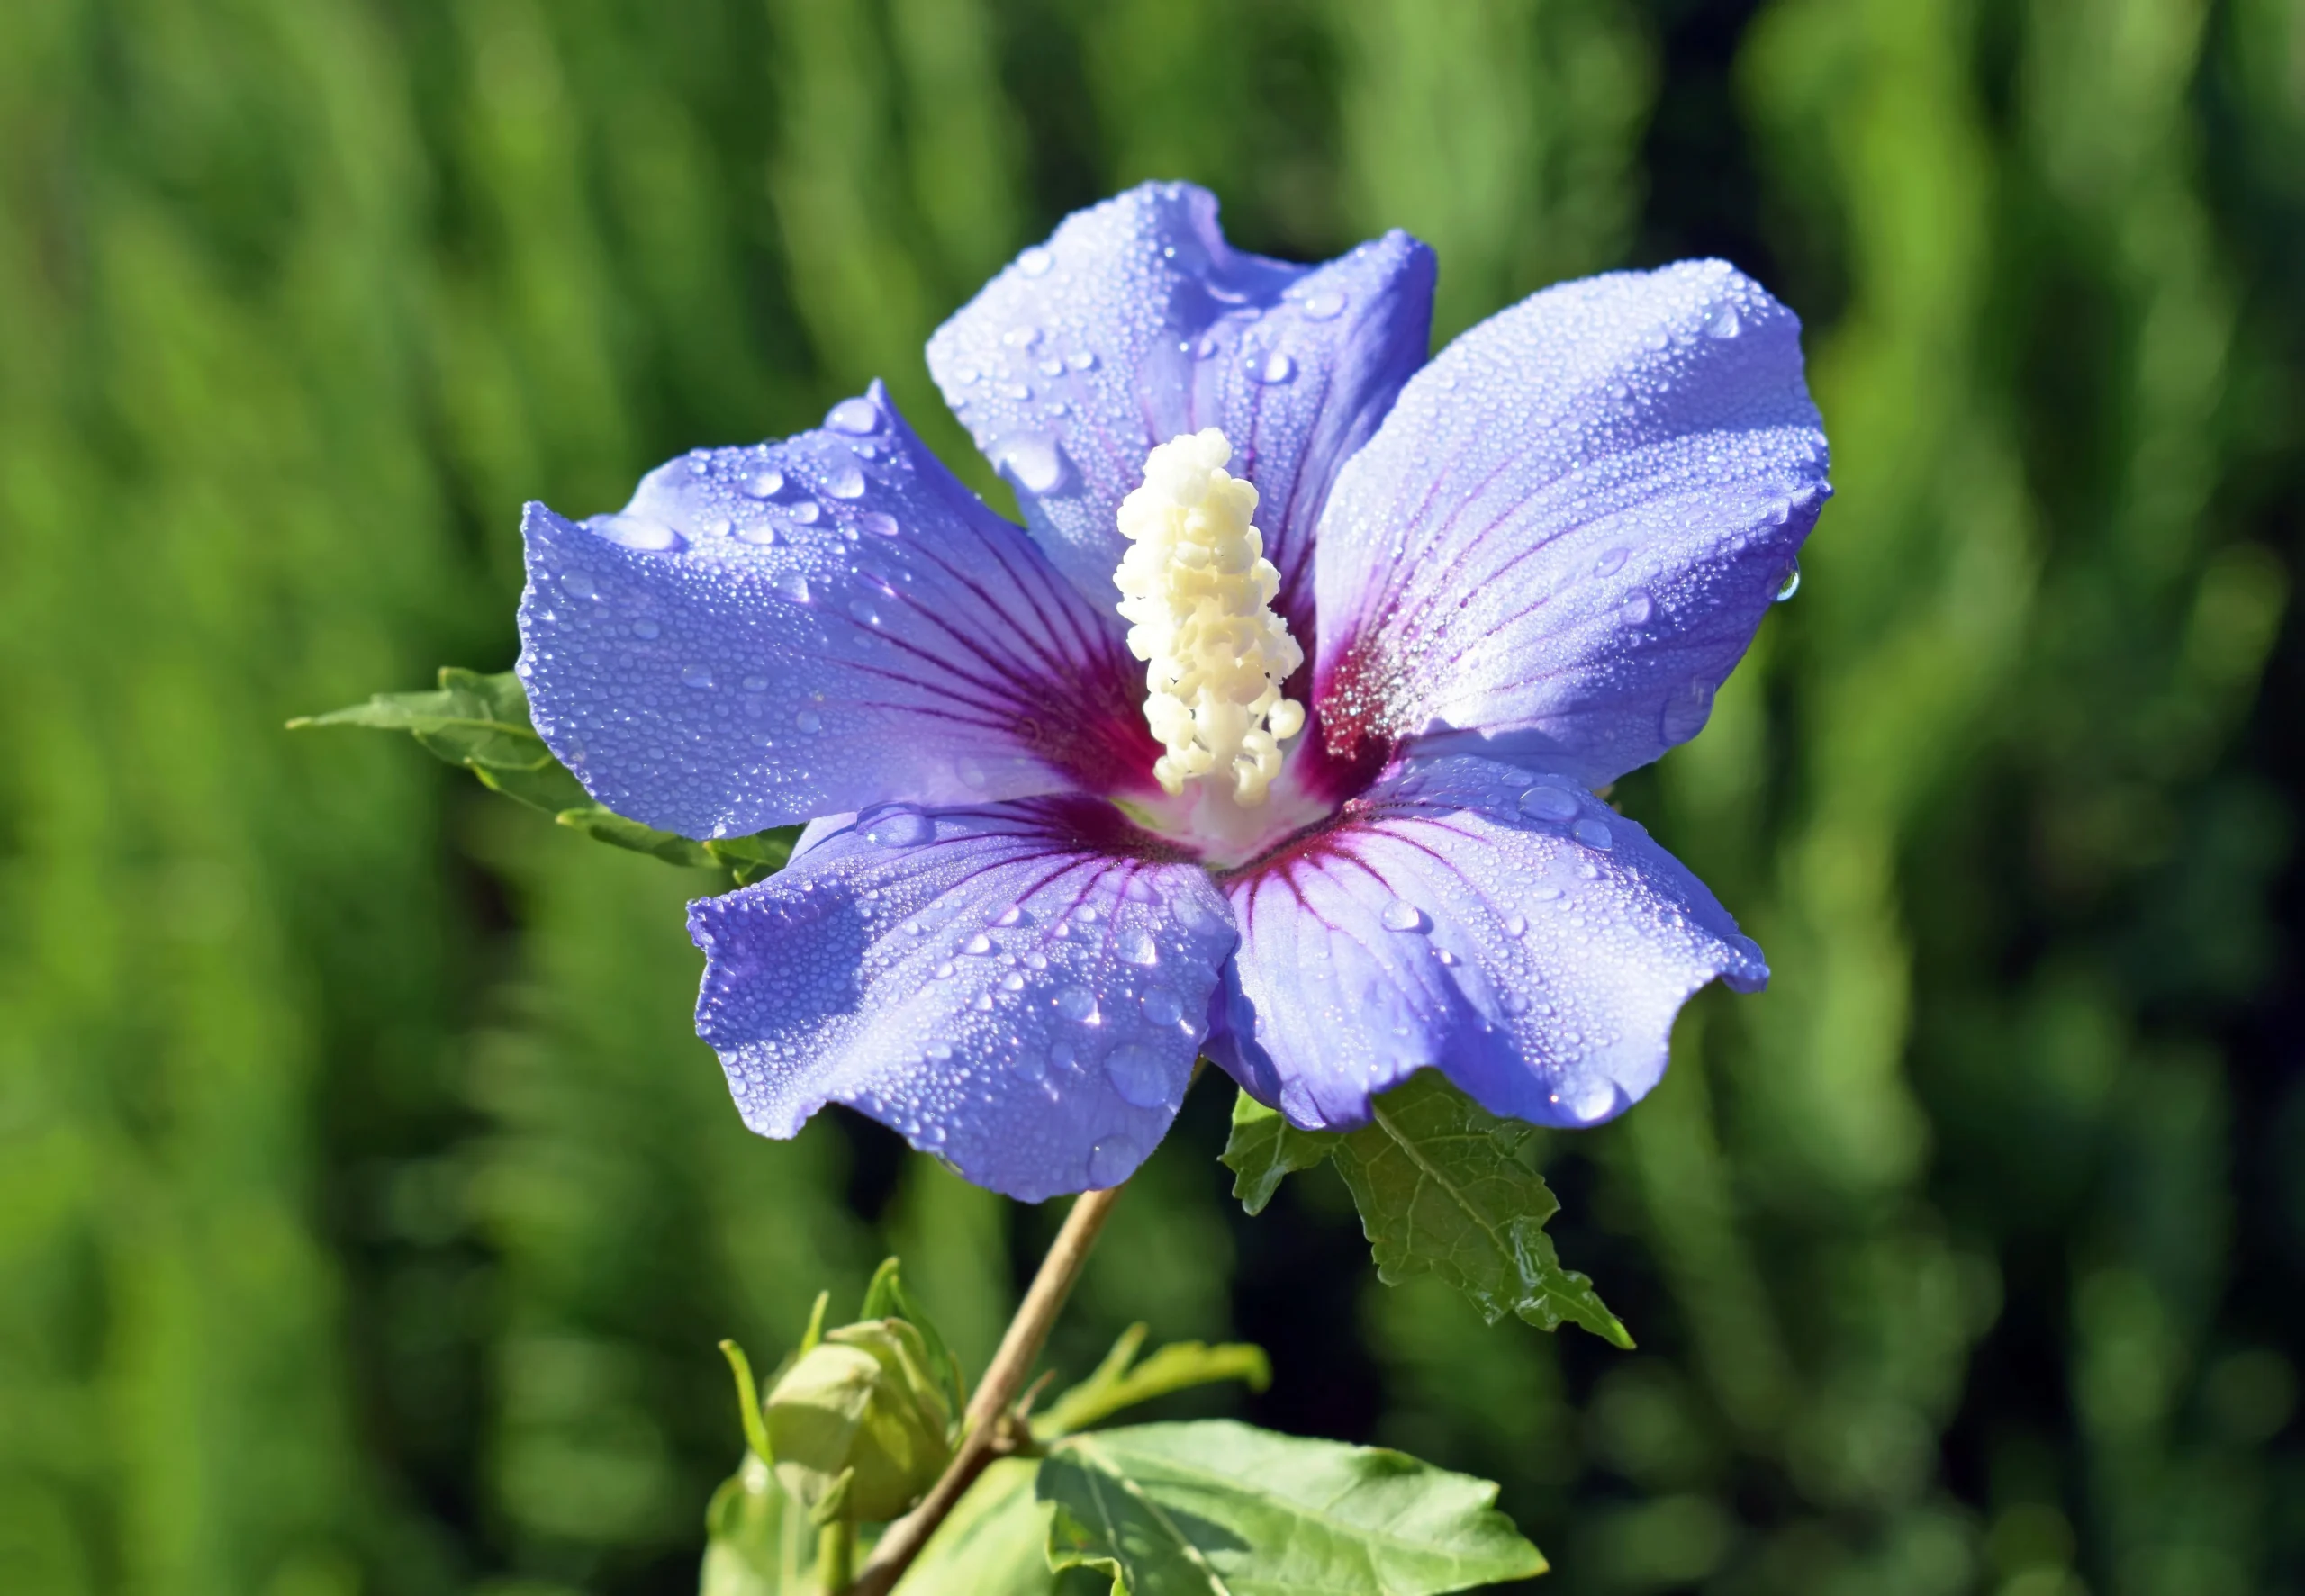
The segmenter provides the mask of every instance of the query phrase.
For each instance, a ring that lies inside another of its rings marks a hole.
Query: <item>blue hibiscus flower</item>
[[[809,821],[788,868],[767,881],[694,905],[690,929],[708,958],[697,1018],[754,1130],[785,1138],[827,1102],[849,1103],[992,1188],[1028,1201],[1125,1179],[1165,1132],[1202,1052],[1304,1128],[1362,1123],[1372,1096],[1433,1065],[1492,1112],[1562,1126],[1608,1119],[1658,1082],[1678,1007],[1710,979],[1757,989],[1767,969],[1706,888],[1593,791],[1693,735],[1794,562],[1827,493],[1825,438],[1804,385],[1795,316],[1727,264],[1701,261],[1558,285],[1493,317],[1427,361],[1433,255],[1399,231],[1313,267],[1231,248],[1203,190],[1146,185],[1073,217],[1001,273],[930,342],[933,375],[1024,506],[1026,529],[992,513],[924,448],[878,384],[783,443],[695,452],[649,474],[624,511],[578,523],[529,507],[521,667],[542,735],[602,804],[648,825],[707,838]]]

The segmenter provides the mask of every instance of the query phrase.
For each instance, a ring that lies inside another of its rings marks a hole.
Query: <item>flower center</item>
[[[1187,782],[1214,776],[1239,808],[1261,807],[1283,764],[1279,744],[1299,733],[1306,720],[1303,705],[1281,696],[1279,684],[1303,662],[1302,650],[1271,607],[1280,580],[1251,519],[1259,499],[1254,486],[1224,470],[1233,452],[1223,432],[1214,428],[1158,446],[1146,459],[1143,485],[1128,494],[1118,510],[1118,528],[1131,543],[1113,579],[1123,596],[1117,611],[1131,623],[1127,645],[1147,665],[1145,714],[1152,733],[1167,749],[1152,771],[1166,793],[1178,797]]]

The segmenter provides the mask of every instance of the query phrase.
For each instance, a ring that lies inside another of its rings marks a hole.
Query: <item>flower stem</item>
[[[972,1483],[995,1458],[1015,1449],[1020,1438],[1009,1412],[1077,1280],[1121,1187],[1084,1193],[1074,1204],[1010,1323],[967,1409],[963,1441],[948,1466],[919,1506],[889,1527],[849,1589],[849,1596],[886,1596]]]
[[[838,1596],[850,1588],[856,1543],[856,1526],[853,1521],[840,1520],[823,1526],[819,1531],[817,1566],[818,1589],[827,1596]]]

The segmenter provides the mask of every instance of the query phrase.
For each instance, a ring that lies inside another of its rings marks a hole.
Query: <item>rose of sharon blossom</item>
[[[1235,251],[1203,190],[1155,184],[1077,214],[1003,271],[930,342],[931,372],[1024,508],[1022,529],[993,513],[926,450],[877,383],[802,436],[751,447],[698,450],[650,473],[624,511],[578,522],[529,506],[521,666],[539,732],[601,803],[645,824],[706,839],[809,822],[784,871],[692,907],[691,931],[708,959],[697,1017],[751,1128],[787,1138],[827,1102],[848,1103],[988,1186],[1026,1200],[1120,1182],[1162,1137],[1202,1053],[1301,1128],[1364,1123],[1372,1096],[1433,1066],[1493,1113],[1566,1127],[1607,1120],[1657,1084],[1680,1005],[1714,977],[1754,990],[1767,969],[1706,888],[1593,791],[1698,732],[1829,493],[1825,437],[1804,385],[1795,316],[1727,264],[1706,260],[1559,284],[1497,314],[1427,360],[1433,255],[1397,230],[1316,267]]]

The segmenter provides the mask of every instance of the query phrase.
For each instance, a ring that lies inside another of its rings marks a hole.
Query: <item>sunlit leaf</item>
[[[1277,1110],[1268,1107],[1243,1090],[1235,1096],[1230,1135],[1219,1160],[1236,1174],[1232,1194],[1251,1215],[1261,1213],[1288,1174],[1314,1168],[1329,1157],[1340,1138],[1336,1133],[1302,1131],[1291,1125]]]
[[[714,1495],[706,1513],[707,1543],[700,1582],[700,1596],[795,1596],[810,1588],[805,1578],[812,1560],[816,1531],[775,1482],[766,1464],[749,1451],[737,1473],[723,1483]]]
[[[1034,1484],[1040,1463],[1035,1459],[1008,1458],[993,1462],[955,1505],[895,1588],[895,1596],[1050,1596],[1080,1578],[1052,1572],[1047,1554],[1052,1507],[1035,1498]]]
[[[1623,1348],[1634,1345],[1629,1332],[1601,1301],[1586,1276],[1564,1269],[1545,1225],[1559,1208],[1543,1179],[1519,1156],[1532,1127],[1487,1114],[1434,1070],[1425,1070],[1373,1102],[1372,1123],[1342,1137],[1332,1154],[1355,1200],[1382,1279],[1390,1284],[1428,1270],[1460,1289],[1491,1323],[1509,1312],[1549,1330],[1570,1321]]]
[[[1057,1567],[1092,1566],[1110,1576],[1112,1591],[1144,1596],[1198,1591],[1216,1596],[1418,1596],[1532,1576],[1547,1566],[1540,1554],[1494,1506],[1496,1485],[1433,1467],[1398,1452],[1288,1437],[1226,1420],[1125,1428],[1075,1436],[1053,1446],[1039,1471],[1038,1496],[1056,1504],[1048,1555]]]
[[[1032,1422],[1035,1438],[1044,1442],[1076,1431],[1123,1410],[1175,1392],[1215,1383],[1238,1379],[1256,1392],[1267,1388],[1270,1379],[1270,1364],[1261,1348],[1245,1344],[1207,1345],[1197,1341],[1166,1344],[1140,1364],[1134,1360],[1148,1332],[1142,1322],[1125,1331],[1099,1367],[1086,1380],[1068,1391]]]

